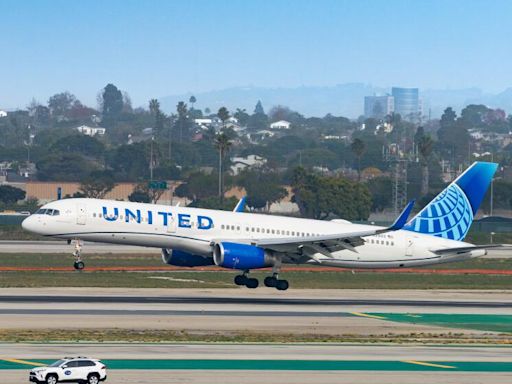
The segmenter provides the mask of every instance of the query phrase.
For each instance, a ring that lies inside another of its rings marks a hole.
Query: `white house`
[[[291,124],[291,123],[285,120],[281,120],[270,124],[270,128],[273,129],[289,129]]]
[[[264,158],[256,155],[249,155],[246,157],[233,157],[230,159],[232,164],[230,169],[233,175],[237,175],[245,169],[255,167],[260,167],[264,165],[268,161]]]
[[[87,135],[92,137],[97,135],[102,136],[105,134],[106,130],[105,128],[99,127],[92,127],[85,125],[84,125],[77,127],[76,130],[83,134]]]
[[[7,116],[7,112],[3,110],[0,110],[0,117],[5,117]]]

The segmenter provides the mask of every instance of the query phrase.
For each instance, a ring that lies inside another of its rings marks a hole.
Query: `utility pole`
[[[153,150],[154,136],[151,137],[150,155],[150,181],[153,181]]]

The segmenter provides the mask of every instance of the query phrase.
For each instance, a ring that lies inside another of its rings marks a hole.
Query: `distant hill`
[[[363,113],[364,96],[389,93],[391,88],[377,87],[369,84],[357,83],[349,83],[332,86],[304,86],[293,88],[236,87],[193,94],[197,99],[196,108],[203,109],[207,107],[213,112],[224,106],[231,110],[238,108],[244,108],[251,114],[258,100],[261,100],[266,112],[274,105],[285,105],[307,116],[323,116],[328,113],[344,116],[355,119]],[[438,90],[432,89],[420,90],[420,95],[423,100],[424,113],[427,117],[430,109],[433,118],[439,117],[448,105],[458,111],[470,103],[485,104],[494,108],[501,108],[512,114],[512,87],[498,94],[484,93],[480,88],[475,88]],[[176,104],[180,101],[188,102],[192,93],[167,96],[159,98],[163,110],[168,113],[176,112]]]

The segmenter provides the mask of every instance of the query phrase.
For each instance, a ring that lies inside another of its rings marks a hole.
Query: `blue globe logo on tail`
[[[463,173],[424,208],[407,224],[402,229],[419,233],[431,235],[459,241],[465,238],[469,230],[475,215],[483,199],[498,165],[494,163],[476,162]]]

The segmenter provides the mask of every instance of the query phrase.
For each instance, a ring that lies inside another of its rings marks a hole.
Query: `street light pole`
[[[493,194],[494,190],[493,186],[494,180],[494,174],[491,180],[490,193],[490,215],[492,218],[493,214]],[[491,153],[491,162],[494,162],[493,153]]]

